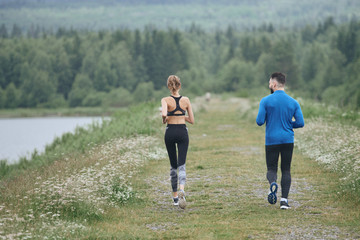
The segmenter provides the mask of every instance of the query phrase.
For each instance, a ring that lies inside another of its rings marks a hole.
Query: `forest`
[[[263,24],[271,24],[278,28],[301,28],[307,25],[315,25],[329,17],[333,17],[336,23],[345,23],[355,19],[360,19],[360,2],[356,0],[319,0],[315,1],[309,0],[296,1],[292,0],[279,0],[275,1],[261,0],[186,0],[180,1],[168,0],[63,0],[1,0],[0,5],[0,25],[5,24],[9,30],[16,24],[25,33],[35,28],[40,28],[50,32],[55,32],[60,28],[88,29],[92,31],[126,29],[136,30],[150,24],[161,30],[166,30],[170,27],[183,31],[190,29],[193,22],[209,33],[218,29],[225,30],[230,25],[239,30],[247,30],[258,27]]]
[[[248,96],[264,92],[268,85],[269,74],[278,70],[287,74],[287,88],[297,96],[351,109],[360,109],[360,21],[355,20],[345,23],[337,23],[330,17],[316,25],[308,25],[295,29],[277,28],[271,23],[247,30],[239,30],[230,24],[224,30],[206,31],[199,25],[193,24],[186,30],[179,30],[175,28],[161,29],[149,24],[140,30],[123,29],[90,31],[82,29],[60,28],[55,32],[49,32],[38,27],[30,28],[25,35],[15,23],[10,30],[4,23],[0,27],[0,108],[48,108],[90,106],[104,106],[123,107],[141,101],[158,100],[162,96],[168,94],[166,87],[166,79],[171,74],[179,75],[183,84],[182,94],[193,96],[211,92],[215,93],[232,92],[239,96]]]

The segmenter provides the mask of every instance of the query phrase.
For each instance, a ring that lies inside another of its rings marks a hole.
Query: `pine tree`
[[[135,37],[133,47],[133,55],[134,59],[136,59],[142,54],[141,43],[141,37],[140,32],[137,28],[135,31]]]
[[[5,24],[2,24],[0,28],[0,38],[8,38],[8,36],[9,38],[7,29],[5,25]]]
[[[13,27],[11,35],[12,38],[17,38],[22,36],[22,31],[20,27],[16,24],[14,24]]]

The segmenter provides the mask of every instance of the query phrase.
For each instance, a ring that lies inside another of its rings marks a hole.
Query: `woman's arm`
[[[189,122],[189,123],[193,124],[195,123],[194,116],[192,109],[192,107],[189,99],[187,97],[188,104],[187,108],[188,116],[185,116],[185,121]]]
[[[167,121],[168,120],[167,115],[167,104],[165,100],[165,99],[164,97],[161,101],[162,109],[162,121],[164,125]]]

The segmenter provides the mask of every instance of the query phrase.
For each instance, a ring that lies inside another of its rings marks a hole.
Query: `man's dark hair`
[[[285,85],[286,81],[286,78],[284,74],[280,72],[276,72],[272,74],[271,75],[271,79],[276,79],[278,83],[282,84],[280,85]]]

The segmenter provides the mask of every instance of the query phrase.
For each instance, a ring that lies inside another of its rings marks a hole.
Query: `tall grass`
[[[322,103],[300,98],[296,99],[298,100],[301,106],[303,114],[305,119],[311,119],[320,117],[329,121],[333,121],[338,122],[345,125],[350,125],[355,126],[359,128],[360,126],[360,112],[344,108],[341,108],[323,103]]]
[[[65,156],[68,154],[81,154],[95,145],[103,143],[113,138],[126,137],[137,134],[151,134],[153,131],[152,117],[155,112],[155,103],[143,103],[126,109],[121,109],[113,114],[110,120],[105,120],[101,123],[95,122],[86,128],[82,127],[77,127],[74,133],[66,133],[61,136],[56,138],[51,144],[47,145],[43,154],[38,154],[38,152],[34,151],[29,159],[24,157],[20,159],[18,163],[9,165],[4,161],[0,161],[0,179],[19,174],[25,170],[37,168],[51,163],[55,160]]]
[[[0,238],[9,239],[42,239],[46,236],[52,239],[76,239],[86,236],[91,229],[90,225],[103,220],[107,212],[121,207],[126,203],[137,199],[138,195],[131,185],[131,178],[136,175],[148,159],[155,159],[164,158],[164,151],[154,151],[155,139],[150,136],[138,135],[133,137],[113,139],[104,144],[92,148],[84,154],[77,157],[65,159],[65,162],[48,166],[45,171],[34,172],[28,171],[26,176],[15,178],[7,182],[2,182],[6,186],[0,186],[2,195],[0,199]],[[156,157],[153,152],[158,152]]]
[[[93,222],[103,220],[104,214],[109,208],[118,208],[127,202],[137,198],[137,193],[133,189],[129,180],[136,174],[147,159],[163,158],[165,152],[156,150],[152,146],[157,143],[150,135],[154,133],[156,126],[154,116],[156,115],[155,104],[151,103],[145,103],[116,112],[109,121],[105,121],[103,125],[93,124],[89,129],[79,128],[72,134],[65,134],[46,147],[45,153],[41,154],[33,153],[31,160],[23,159],[20,163],[13,165],[7,165],[4,161],[0,164],[3,178],[0,182],[0,239],[56,239],[83,238],[91,230],[88,226]]]
[[[308,101],[300,100],[305,120],[305,127],[295,131],[295,136],[296,146],[305,154],[315,160],[321,165],[337,173],[342,177],[339,179],[340,187],[337,193],[351,195],[355,200],[360,202],[360,117],[360,112],[353,111],[332,106]]]

